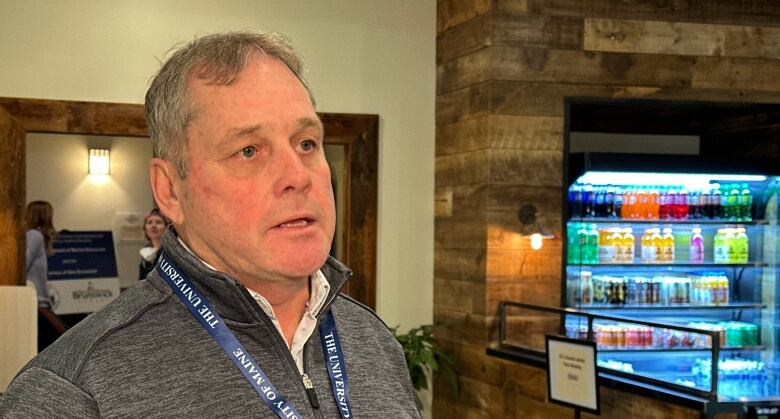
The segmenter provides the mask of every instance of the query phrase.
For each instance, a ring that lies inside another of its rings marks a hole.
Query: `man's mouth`
[[[312,220],[306,219],[295,219],[297,220],[293,220],[280,224],[279,227],[281,228],[302,227],[306,226],[312,222]]]

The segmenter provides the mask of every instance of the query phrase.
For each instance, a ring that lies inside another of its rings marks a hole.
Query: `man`
[[[173,54],[153,80],[146,97],[147,118],[156,156],[150,163],[151,184],[157,204],[174,226],[163,236],[163,251],[156,270],[105,308],[81,322],[21,371],[0,401],[0,417],[328,417],[419,417],[401,349],[388,329],[370,310],[338,292],[351,273],[345,266],[327,255],[334,232],[335,212],[329,170],[323,153],[323,129],[303,78],[301,61],[285,40],[274,34],[235,33],[202,37]]]

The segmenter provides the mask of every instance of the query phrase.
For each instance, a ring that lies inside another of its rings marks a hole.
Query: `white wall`
[[[173,44],[192,39],[195,35],[224,30],[259,29],[285,32],[308,60],[308,78],[318,99],[318,111],[380,114],[380,153],[377,306],[380,315],[391,325],[400,324],[403,329],[432,321],[434,117],[435,80],[435,0],[279,0],[185,1],[155,0],[112,1],[102,0],[0,0],[0,96],[136,103],[142,103],[148,80],[158,68],[158,62]]]

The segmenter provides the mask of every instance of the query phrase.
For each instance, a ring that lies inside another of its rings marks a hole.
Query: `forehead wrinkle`
[[[315,118],[317,119],[307,117],[303,117],[298,119],[297,124],[298,122],[298,130],[301,131],[310,128],[317,128],[321,133],[323,130],[322,124],[319,118]]]

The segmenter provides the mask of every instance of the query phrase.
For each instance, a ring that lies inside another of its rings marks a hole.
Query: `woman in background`
[[[51,204],[45,201],[33,201],[28,204],[25,215],[26,223],[26,275],[27,281],[35,286],[38,300],[38,347],[39,351],[44,349],[58,338],[68,328],[57,315],[51,310],[52,302],[49,296],[48,283],[48,263],[47,258],[53,254],[53,244],[56,234],[52,221],[53,217],[53,209]]]
[[[139,266],[139,280],[144,280],[150,271],[153,270],[160,252],[161,242],[164,231],[169,222],[157,208],[153,208],[150,212],[144,219],[143,229],[145,238],[148,240],[148,244],[140,250],[141,259]]]

